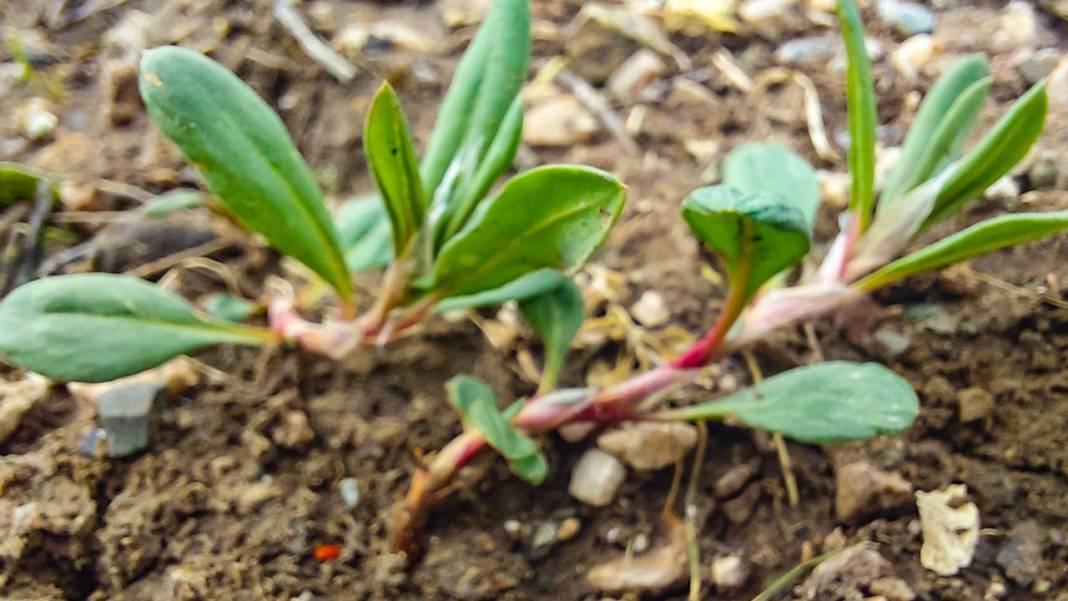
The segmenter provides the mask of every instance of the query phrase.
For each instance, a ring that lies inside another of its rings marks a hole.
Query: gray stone
[[[100,397],[98,407],[98,416],[101,428],[105,431],[109,457],[125,457],[144,450],[148,446],[155,403],[156,399],[164,389],[162,385],[157,383],[138,383],[111,390]]]
[[[838,520],[844,523],[857,523],[866,518],[896,510],[909,504],[912,500],[912,485],[899,474],[880,470],[865,462],[855,462],[839,467],[836,471],[836,481],[837,485],[835,507]]]
[[[1035,161],[1028,173],[1028,177],[1032,188],[1038,190],[1052,188],[1056,187],[1058,178],[1058,172],[1056,163],[1048,158],[1044,158]]]
[[[338,483],[338,490],[341,497],[346,506],[351,509],[355,508],[359,504],[360,496],[360,492],[357,480],[354,478],[349,477],[341,479]]]
[[[1055,48],[1045,48],[1027,54],[1016,66],[1016,70],[1028,85],[1033,85],[1051,73],[1059,62],[1062,56],[1061,52]]]
[[[624,479],[626,474],[626,470],[622,463],[615,457],[598,449],[588,449],[574,467],[568,493],[575,498],[589,505],[596,506],[605,506],[611,502]]]
[[[923,5],[905,0],[879,0],[876,6],[879,17],[893,25],[901,33],[908,36],[919,34],[928,34],[934,32],[935,17],[931,10]]]
[[[778,63],[793,66],[813,65],[830,61],[838,52],[841,45],[840,39],[835,35],[821,35],[791,40],[781,45],[775,52],[775,58]]]
[[[1003,569],[1007,577],[1022,587],[1029,587],[1041,574],[1045,541],[1044,532],[1034,520],[1025,520],[1012,528],[1008,542],[1000,549],[996,557],[996,561]]]
[[[874,349],[883,359],[890,360],[895,359],[906,351],[909,347],[911,343],[910,339],[902,333],[886,328],[881,328],[872,333],[872,340],[874,344]]]

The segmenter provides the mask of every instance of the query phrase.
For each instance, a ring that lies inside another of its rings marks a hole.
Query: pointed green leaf
[[[21,200],[33,200],[36,195],[37,186],[39,181],[50,181],[44,173],[30,167],[16,163],[0,161],[0,207]],[[58,194],[53,185],[53,199],[58,201]]]
[[[202,318],[183,299],[140,279],[113,274],[78,274],[41,279],[17,288],[0,303],[0,356],[14,364],[58,381],[102,382],[133,374],[154,367],[175,356],[210,345],[227,343],[256,345],[268,343],[274,338],[268,330],[226,323]]]
[[[624,204],[625,187],[611,175],[595,169],[575,166],[546,166],[529,171],[508,181],[497,196],[481,204],[463,229],[446,243],[435,262],[434,285],[448,296],[463,296],[499,287],[521,276],[543,268],[570,270],[580,266],[599,247],[618,218]]]
[[[678,421],[698,421],[723,418],[729,416],[750,427],[780,434],[799,441],[817,444],[864,439],[886,434],[898,434],[908,430],[919,410],[917,396],[908,382],[884,366],[875,363],[825,362],[788,371],[768,379],[757,385],[721,400],[664,412],[662,418]]]
[[[203,305],[206,312],[210,315],[221,320],[236,323],[244,322],[258,311],[260,307],[254,302],[233,295],[220,293],[211,295],[206,298]]]
[[[525,80],[530,54],[530,13],[527,0],[495,0],[478,31],[458,65],[434,126],[420,169],[429,198],[433,198],[451,164],[462,154],[469,153],[475,157],[474,166],[481,165],[488,149],[497,137],[497,133]],[[459,177],[469,177],[468,172]]]
[[[999,249],[1029,242],[1053,235],[1068,229],[1068,211],[1006,215],[978,223],[927,247],[892,262],[853,285],[862,290],[871,290],[912,275],[954,264]]]
[[[347,267],[352,274],[384,268],[392,262],[393,256],[392,230],[388,214],[380,196],[376,194],[370,194],[351,199],[343,204],[337,212],[334,222],[344,254]]]
[[[377,184],[387,210],[392,227],[395,254],[400,256],[423,224],[427,203],[408,129],[407,120],[392,87],[387,82],[382,85],[375,97],[366,119],[363,140],[368,164]]]
[[[1026,156],[1030,148],[1042,132],[1048,108],[1045,80],[1035,85],[1012,105],[1009,110],[987,134],[984,138],[960,163],[950,167],[953,171],[939,193],[932,211],[925,224],[930,226],[956,213],[966,203],[976,198]]]
[[[547,462],[534,441],[529,437],[515,429],[509,422],[507,417],[498,409],[496,397],[490,388],[476,378],[469,376],[455,376],[446,385],[449,402],[461,415],[465,427],[480,432],[489,445],[503,455],[516,475],[534,485],[540,484],[547,475]],[[519,409],[514,405],[505,412],[512,415]]]
[[[144,216],[155,219],[163,218],[178,212],[208,205],[212,201],[210,196],[198,190],[185,188],[172,190],[159,195],[147,202],[143,207]]]
[[[507,170],[511,167],[520,143],[523,125],[523,99],[517,95],[513,102],[485,155],[481,160],[472,178],[458,182],[459,187],[441,217],[441,223],[447,224],[444,235],[439,238],[442,243],[461,229],[477,206],[483,199],[495,181]]]
[[[531,325],[541,339],[545,350],[545,361],[540,389],[546,391],[554,389],[561,369],[575,336],[581,327],[584,316],[583,295],[571,280],[565,278],[558,286],[541,294],[533,296],[519,302],[519,307],[523,316]]]
[[[745,143],[734,148],[727,155],[722,164],[723,183],[744,193],[764,193],[777,197],[799,209],[811,229],[821,202],[820,185],[814,169],[801,157],[780,145],[772,143]]]
[[[731,285],[744,287],[745,297],[749,298],[771,277],[801,260],[810,247],[811,231],[801,210],[776,197],[759,194],[744,193],[725,185],[695,189],[684,201],[682,212],[684,218],[696,236],[722,260]]]
[[[850,142],[848,153],[848,161],[852,182],[849,204],[850,209],[865,230],[871,218],[874,205],[875,149],[876,141],[877,113],[872,80],[870,59],[867,53],[863,27],[855,0],[838,0],[838,15],[848,59],[847,82],[847,100]]]
[[[527,274],[507,283],[500,287],[465,296],[458,296],[447,298],[436,305],[434,311],[438,313],[455,310],[502,304],[511,300],[520,301],[550,291],[568,279],[554,269],[542,269]]]
[[[880,205],[902,196],[929,178],[947,162],[955,159],[972,128],[988,91],[990,72],[985,59],[980,56],[968,56],[954,63],[933,85],[922,102],[905,139],[899,160],[888,176],[882,190]],[[986,80],[987,85],[977,85]]]
[[[344,301],[351,298],[352,288],[348,271],[317,182],[295,147],[281,120],[255,92],[221,65],[197,52],[172,45],[146,51],[142,57],[139,88],[151,118],[201,172],[211,190],[234,217],[250,229],[261,234],[278,250],[302,262],[336,289]]]

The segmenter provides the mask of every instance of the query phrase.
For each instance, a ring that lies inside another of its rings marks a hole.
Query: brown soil
[[[443,408],[442,385],[454,373],[474,373],[510,400],[533,391],[515,367],[517,352],[537,349],[525,333],[514,348],[496,349],[472,324],[435,320],[417,336],[339,364],[287,350],[268,355],[232,347],[200,353],[196,358],[226,374],[167,404],[150,451],[126,460],[87,458],[78,449],[95,416],[59,387],[26,416],[18,432],[0,447],[0,524],[7,533],[17,508],[35,502],[39,519],[25,536],[0,541],[0,597],[12,599],[601,599],[582,579],[588,568],[618,555],[638,535],[663,536],[659,515],[671,482],[671,470],[630,474],[615,503],[604,509],[585,508],[566,493],[572,465],[589,443],[544,438],[553,471],[544,486],[532,489],[511,476],[502,462],[486,457],[465,471],[465,486],[438,508],[426,531],[426,555],[410,570],[386,551],[386,511],[405,488],[418,454],[439,448],[460,430],[456,417]],[[818,552],[836,525],[834,461],[862,456],[878,467],[899,472],[919,491],[963,481],[979,508],[984,532],[974,563],[955,577],[939,577],[918,564],[920,541],[914,507],[842,530],[849,541],[871,540],[921,599],[984,600],[993,583],[1005,583],[1008,600],[1068,599],[1068,447],[1063,443],[1068,416],[1068,310],[979,280],[964,269],[911,280],[878,295],[878,325],[904,333],[912,345],[889,363],[921,393],[922,414],[908,436],[831,450],[790,444],[802,499],[798,508],[788,506],[774,451],[761,436],[723,426],[714,427],[702,475],[701,556],[706,567],[724,554],[740,554],[754,570],[744,589],[709,598],[746,601],[799,560],[806,545]],[[677,205],[706,170],[683,149],[686,138],[716,139],[724,150],[743,140],[771,139],[787,144],[823,168],[842,171],[845,164],[819,162],[808,140],[799,89],[777,86],[753,99],[728,86],[711,65],[714,50],[728,46],[751,75],[770,67],[779,41],[822,31],[798,15],[770,31],[698,38],[674,35],[714,94],[713,106],[670,108],[650,103],[639,156],[628,156],[605,131],[569,149],[535,149],[529,161],[589,163],[616,173],[631,189],[626,214],[597,262],[627,275],[622,307],[654,288],[669,300],[673,324],[694,329],[707,323],[721,290],[700,275],[701,257],[677,216]],[[341,85],[310,62],[270,16],[269,1],[251,3],[185,3],[148,41],[210,48],[280,110],[303,152],[336,198],[367,190],[358,127],[380,75],[396,79],[420,143],[433,123],[434,107],[470,29],[446,31],[433,4],[311,2],[318,31],[329,37],[345,23],[401,19],[443,43],[441,55],[387,47],[360,57],[361,74]],[[0,120],[0,158],[32,162],[80,182],[125,182],[155,192],[196,181],[173,149],[163,142],[134,101],[129,123],[114,124],[106,73],[123,60],[100,49],[102,36],[138,10],[152,11],[156,3],[133,1],[54,30],[47,28],[49,2],[15,0],[0,7],[3,23],[23,32],[38,31],[59,63],[44,70],[67,91],[55,107],[62,120],[55,143],[19,144],[13,118]],[[1010,63],[1016,48],[994,48],[1000,2],[942,2],[937,33],[949,55],[982,50],[993,57],[995,100],[983,118],[988,124],[1025,86]],[[970,267],[1028,290],[1068,279],[1068,238],[1063,237],[975,260]],[[931,80],[905,81],[883,61],[875,68],[888,144],[898,144],[911,115],[905,97]],[[995,559],[1013,527],[1031,520],[1040,528],[1041,560],[1026,587],[1007,575]],[[1024,194],[1027,209],[1066,209],[1062,112],[1055,112],[1037,153],[1061,168],[1057,186]],[[848,335],[829,318],[814,323],[823,353],[830,359],[883,360],[866,334]],[[536,59],[562,53],[561,27],[571,20],[581,2],[534,2],[541,34],[535,44]],[[802,333],[786,332],[759,346],[756,358],[769,374],[814,359]],[[270,253],[251,248],[215,253],[235,269],[247,294],[257,295],[264,274],[278,269]],[[819,89],[831,135],[845,128],[842,74],[819,66],[804,69]],[[529,531],[516,543],[502,525],[516,519],[528,531],[570,517],[582,523],[578,534],[546,551],[531,549]],[[755,458],[762,460],[758,475],[732,501],[712,500],[716,477]],[[961,390],[987,389],[997,401],[988,417],[962,424],[957,407]],[[618,344],[574,353],[564,383],[579,384],[594,363],[615,361]],[[103,185],[88,210],[123,210],[138,203]],[[1066,47],[1066,26],[1040,13],[1041,46]],[[191,298],[220,287],[216,279],[187,271],[182,281]],[[40,90],[18,83],[0,94],[7,113]],[[351,510],[342,503],[336,483],[347,476],[359,482],[360,504]],[[286,429],[294,416],[308,419],[312,442],[294,444]],[[999,213],[1010,202],[979,201],[961,222]],[[871,33],[890,50],[902,37],[877,22]],[[321,544],[341,545],[339,559],[317,562],[312,552]],[[721,372],[748,381],[742,361],[730,357]],[[935,303],[944,313],[933,318],[917,318],[920,303]],[[81,240],[90,238],[98,225],[66,226]],[[830,207],[819,226],[823,240],[833,231]],[[869,592],[853,589],[834,598],[859,599]],[[706,399],[713,393],[695,388],[685,394]],[[657,598],[683,599],[684,589]]]

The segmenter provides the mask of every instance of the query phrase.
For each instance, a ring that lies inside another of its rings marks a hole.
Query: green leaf
[[[0,161],[0,206],[23,200],[31,200],[35,199],[38,182],[43,180],[47,182],[51,180],[44,173],[30,167],[16,163]],[[58,193],[53,184],[53,199],[58,201]]]
[[[496,288],[530,272],[545,268],[568,270],[578,267],[599,247],[618,218],[624,203],[625,187],[610,174],[591,168],[572,166],[547,166],[534,169],[509,180],[496,197],[481,204],[463,229],[446,243],[435,262],[434,286],[446,296],[462,296]]]
[[[989,89],[990,71],[984,58],[980,56],[969,56],[959,60],[935,82],[921,104],[906,137],[899,160],[886,179],[880,199],[881,205],[902,196],[929,178],[949,160],[955,160],[972,128]]]
[[[497,133],[524,82],[530,57],[530,12],[527,0],[495,0],[473,40],[456,68],[450,87],[443,101],[421,165],[421,171],[428,196],[432,198],[453,162],[462,154],[469,153],[476,157],[475,166],[481,165],[488,149],[498,137]]]
[[[519,307],[523,316],[531,325],[541,339],[545,349],[545,362],[540,390],[546,392],[555,388],[559,373],[575,336],[581,327],[584,316],[584,308],[581,292],[571,280],[565,278],[558,286],[541,294],[533,296],[519,302]]]
[[[0,303],[0,355],[12,363],[58,381],[102,382],[129,375],[154,367],[175,356],[210,345],[227,343],[257,345],[270,343],[274,336],[266,329],[232,324],[201,318],[183,299],[140,279],[113,274],[77,274],[42,279],[17,288]]]
[[[392,229],[388,214],[380,196],[376,194],[370,194],[351,199],[342,205],[337,212],[334,222],[345,257],[346,264],[352,274],[384,268],[393,261]]]
[[[1068,211],[1006,215],[978,223],[927,247],[894,261],[854,284],[859,290],[871,290],[915,274],[936,269],[966,260],[999,249],[1029,242],[1053,235],[1068,229]]]
[[[218,293],[208,296],[204,301],[204,309],[210,315],[224,321],[239,323],[246,320],[257,312],[260,308],[258,304],[243,298],[227,294]]]
[[[933,210],[925,223],[925,228],[944,219],[960,210],[964,204],[976,198],[1026,156],[1030,148],[1042,132],[1048,108],[1045,80],[1034,86],[1013,104],[1009,110],[987,134],[981,142],[958,164],[950,167],[953,171],[943,186],[936,200]]]
[[[879,435],[903,433],[911,426],[919,410],[917,396],[908,382],[884,366],[874,363],[827,362],[794,369],[770,378],[755,386],[721,400],[664,412],[661,417],[672,420],[698,421],[731,417],[752,428],[777,433],[802,442],[818,444],[871,438]]]
[[[546,460],[533,440],[517,430],[510,424],[507,417],[498,409],[496,397],[490,388],[473,376],[455,376],[447,382],[446,387],[450,404],[460,413],[465,427],[480,432],[490,446],[501,453],[508,461],[513,473],[533,485],[537,485],[544,481],[548,468]],[[517,409],[514,405],[505,411],[513,416]]]
[[[412,237],[416,235],[423,223],[427,203],[408,129],[407,120],[392,87],[387,82],[382,85],[374,99],[366,120],[363,139],[367,161],[384,201],[392,226],[395,255],[400,256],[405,252]]]
[[[788,149],[773,143],[745,143],[734,148],[727,155],[722,164],[723,183],[744,193],[763,193],[777,197],[799,209],[811,229],[821,202],[820,185],[815,172],[808,162]]]
[[[440,222],[448,224],[440,240],[442,243],[461,229],[475,209],[502,173],[511,167],[520,143],[523,125],[523,99],[517,95],[513,102],[485,155],[481,160],[473,177],[459,182],[461,186],[455,193],[451,202],[444,209]]]
[[[197,52],[173,46],[166,46],[146,51],[141,59],[140,90],[151,118],[201,172],[208,185],[231,214],[250,229],[261,234],[280,251],[301,261],[336,289],[345,302],[351,300],[352,288],[339,243],[314,176],[293,144],[281,120],[255,92],[221,65]]]
[[[811,231],[801,210],[781,199],[763,194],[744,193],[724,184],[696,189],[683,202],[682,214],[694,234],[722,260],[731,286],[743,288],[744,298],[749,299],[766,281],[777,273],[797,263],[808,251],[811,239]]]
[[[847,100],[850,142],[848,153],[848,162],[852,180],[849,208],[860,222],[863,231],[871,220],[874,202],[875,152],[876,138],[877,112],[871,75],[870,59],[866,50],[863,26],[855,0],[838,0],[838,14],[848,58],[847,83]]]
[[[530,297],[552,290],[568,279],[554,269],[540,269],[520,277],[497,288],[469,295],[446,298],[435,306],[434,312],[439,313],[470,308],[501,304],[511,300],[521,301]]]
[[[210,196],[198,190],[192,189],[175,189],[159,195],[146,203],[143,207],[144,216],[151,218],[163,218],[178,212],[207,205],[212,201]]]

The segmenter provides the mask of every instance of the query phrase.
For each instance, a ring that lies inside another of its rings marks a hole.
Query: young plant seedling
[[[450,398],[463,417],[464,431],[414,473],[408,495],[398,503],[391,534],[397,550],[414,550],[421,525],[458,470],[488,445],[503,454],[519,477],[535,483],[545,476],[544,460],[533,461],[529,436],[579,422],[606,424],[624,420],[701,421],[731,418],[734,422],[808,443],[837,442],[905,432],[918,412],[917,396],[906,381],[881,365],[835,361],[800,367],[766,379],[752,388],[715,401],[666,409],[654,407],[668,389],[691,381],[705,367],[776,330],[853,303],[874,290],[917,273],[937,269],[997,249],[1045,237],[1068,229],[1068,212],[1032,213],[1004,216],[985,221],[912,253],[904,253],[920,232],[958,212],[1022,159],[1041,132],[1047,107],[1044,81],[1022,96],[969,154],[961,151],[991,82],[984,59],[969,56],[947,71],[926,96],[906,139],[902,158],[877,195],[874,177],[875,102],[861,24],[855,0],[839,0],[838,10],[849,59],[847,83],[851,143],[848,161],[852,179],[850,206],[840,221],[844,226],[817,271],[788,287],[785,276],[809,251],[813,220],[820,202],[819,186],[812,168],[802,158],[772,144],[746,144],[736,148],[724,159],[722,184],[696,190],[682,204],[682,215],[693,232],[718,258],[726,275],[727,296],[718,316],[706,334],[681,355],[652,370],[602,390],[570,389],[545,392],[486,419],[473,417],[458,388],[449,388]],[[491,394],[480,388],[480,399]]]
[[[626,191],[615,177],[592,168],[556,165],[537,168],[513,177],[491,194],[495,182],[510,168],[521,137],[523,113],[520,95],[530,56],[530,13],[526,0],[497,0],[459,63],[421,161],[417,159],[405,116],[391,85],[382,84],[367,113],[363,139],[367,163],[379,190],[374,197],[349,203],[332,220],[313,173],[297,151],[280,118],[250,88],[222,66],[198,52],[171,46],[146,51],[141,61],[140,90],[151,118],[197,169],[225,212],[283,253],[302,263],[337,294],[339,315],[315,324],[298,315],[294,289],[285,281],[272,281],[268,305],[269,327],[243,325],[205,315],[168,291],[132,277],[96,274],[49,277],[18,288],[0,304],[0,357],[56,380],[106,381],[147,369],[174,356],[214,344],[273,344],[286,341],[337,358],[364,344],[385,344],[435,312],[518,300],[552,346],[562,322],[547,313],[541,296],[571,298],[575,292],[566,274],[582,265],[603,241],[622,211]],[[357,318],[353,274],[386,267],[380,292],[365,314]],[[187,195],[165,200],[151,208],[157,212],[204,203],[204,198]],[[254,308],[224,301],[215,308],[230,318],[253,314]],[[559,363],[546,366],[546,382],[554,382]],[[9,173],[22,186],[25,177]]]

